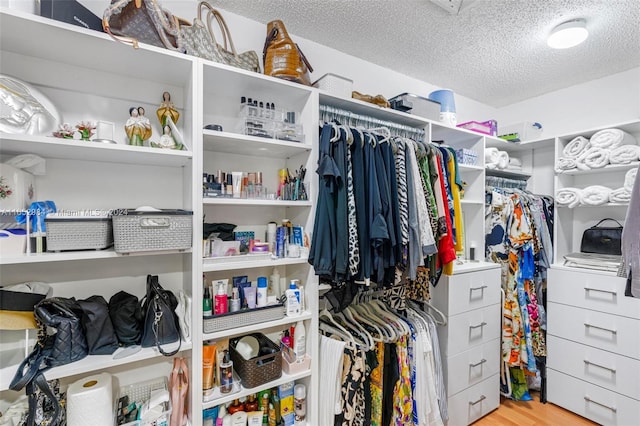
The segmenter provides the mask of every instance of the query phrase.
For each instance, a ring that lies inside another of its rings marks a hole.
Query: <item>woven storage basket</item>
[[[118,398],[128,395],[130,403],[135,402],[148,401],[153,390],[168,390],[168,381],[166,377],[158,377],[160,378],[153,379],[139,383],[126,386],[120,388]],[[148,421],[137,420],[123,424],[122,426],[153,426],[168,425],[172,409],[171,400],[161,402],[162,414],[154,420]]]
[[[142,211],[132,210],[126,210],[125,214],[112,216],[114,239],[114,248],[117,253],[125,253],[162,250],[186,250],[192,247],[192,220],[193,212],[181,210]]]
[[[240,336],[232,339],[229,346],[231,358],[234,364],[234,369],[241,378],[243,387],[248,388],[254,388],[282,377],[282,358],[280,349],[277,345],[264,335],[260,333],[251,333],[250,335],[258,339],[260,346],[260,353],[269,352],[264,355],[245,360],[243,356],[236,351],[236,344],[244,336]]]
[[[205,334],[249,325],[258,324],[283,318],[285,313],[283,303],[276,305],[257,308],[241,312],[236,312],[204,317],[203,324],[203,331]]]
[[[112,220],[110,216],[67,215],[51,214],[46,216],[45,221],[47,232],[47,251],[78,250],[98,250],[110,247],[113,243]]]

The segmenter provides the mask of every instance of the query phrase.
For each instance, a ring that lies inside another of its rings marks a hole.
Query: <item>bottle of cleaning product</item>
[[[299,362],[303,360],[305,356],[306,352],[306,335],[304,323],[303,321],[298,321],[295,328],[294,343],[293,349],[296,355],[296,360]]]
[[[267,277],[258,277],[257,284],[257,296],[256,307],[263,307],[267,305],[268,285]]]

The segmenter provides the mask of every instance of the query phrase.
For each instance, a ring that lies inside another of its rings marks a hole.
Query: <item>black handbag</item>
[[[118,292],[109,299],[109,314],[118,340],[121,345],[126,347],[140,344],[142,334],[141,313],[139,312],[140,306],[139,300],[136,296],[123,291]]]
[[[19,366],[9,388],[15,391],[19,391],[26,387],[26,393],[29,399],[29,413],[26,425],[30,426],[35,424],[35,414],[38,403],[37,388],[49,399],[53,407],[53,412],[50,425],[57,425],[63,408],[46,381],[44,374],[50,368],[67,364],[80,360],[88,355],[88,348],[81,320],[82,316],[82,311],[75,299],[59,298],[55,297],[42,300],[36,306],[34,312],[39,329],[37,342],[33,350],[29,355]]]
[[[180,350],[181,342],[181,333],[178,318],[175,310],[178,304],[177,299],[174,294],[170,291],[163,289],[158,280],[158,275],[147,275],[147,291],[146,295],[141,302],[142,307],[141,311],[144,316],[142,337],[141,344],[142,347],[157,347],[161,354],[165,356],[173,356]],[[178,347],[174,350],[170,352],[165,351],[161,345],[172,343],[179,341]]]
[[[78,303],[83,312],[82,321],[87,342],[89,355],[109,355],[116,351],[119,346],[117,337],[114,330],[112,322],[110,318],[108,305],[105,299],[101,296],[94,295],[84,300],[79,300]]]
[[[621,242],[623,226],[616,219],[607,218],[603,219],[594,226],[584,231],[582,238],[580,251],[584,253],[592,253],[614,255],[621,255]],[[600,226],[600,224],[608,220],[618,223],[618,227],[608,227]]]

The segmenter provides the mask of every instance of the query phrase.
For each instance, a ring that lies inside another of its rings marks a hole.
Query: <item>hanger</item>
[[[381,143],[388,142],[391,137],[391,131],[386,127],[377,127],[368,129],[370,131],[369,132],[383,136],[383,139],[378,141],[378,143]]]
[[[383,340],[386,336],[386,342],[392,342],[396,341],[399,337],[397,332],[395,328],[387,322],[382,320],[380,316],[375,314],[372,310],[369,310],[369,302],[365,302],[365,303],[357,305],[353,305],[361,314],[372,321],[380,326],[383,333]]]
[[[341,336],[344,340],[352,343],[357,344],[352,334],[348,331],[334,319],[330,312],[325,307],[319,314],[320,325],[326,325],[326,329],[332,333]]]
[[[371,337],[373,341],[378,342],[384,342],[383,338],[385,335],[383,332],[374,322],[363,316],[356,310],[355,305],[350,305],[345,309],[350,312],[354,320],[360,323],[364,323],[374,329],[380,337],[376,337],[374,334],[368,333]]]
[[[429,302],[422,302],[423,307],[422,310],[416,302],[410,301],[409,305],[417,311],[417,312],[426,314],[430,316],[434,321],[438,325],[444,326],[447,325],[447,318],[442,311],[438,309]],[[430,312],[425,309],[426,307]]]
[[[354,140],[354,138],[350,128],[346,125],[340,125],[339,128],[344,131],[346,140],[345,141],[348,146],[352,144]]]
[[[352,329],[354,337],[358,336],[357,337],[362,340],[361,346],[366,350],[371,350],[374,346],[374,342],[373,338],[370,333],[361,326],[353,317],[351,313],[348,308],[336,314],[337,317],[342,319],[347,327]]]
[[[372,307],[382,315],[389,320],[391,324],[397,328],[401,335],[407,335],[411,333],[410,329],[407,324],[403,321],[393,312],[389,310],[387,306],[378,299],[373,299],[368,305]]]

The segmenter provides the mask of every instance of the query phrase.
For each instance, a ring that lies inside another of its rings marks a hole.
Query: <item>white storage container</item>
[[[26,245],[26,230],[17,228],[9,229],[0,230],[0,255],[3,257],[7,257],[18,256],[25,253]]]
[[[78,212],[78,214],[61,214],[57,213],[49,214],[45,217],[47,245],[47,251],[84,250],[100,250],[110,247],[113,243],[112,221],[110,216],[98,214],[94,215],[82,212]]]
[[[498,131],[498,137],[514,142],[534,140],[542,137],[543,129],[541,124],[536,122],[523,122],[504,126],[499,126]],[[517,135],[517,138],[513,137],[504,137],[510,135]]]
[[[141,211],[130,209],[121,214],[113,216],[114,249],[118,253],[124,253],[166,250],[186,250],[192,247],[193,211],[179,210]]]
[[[403,93],[390,99],[391,108],[400,111],[435,121],[440,121],[441,104],[433,100],[410,93]]]
[[[331,73],[327,73],[315,82],[314,82],[312,86],[337,96],[347,98],[351,98],[353,85],[353,81],[344,77]]]

